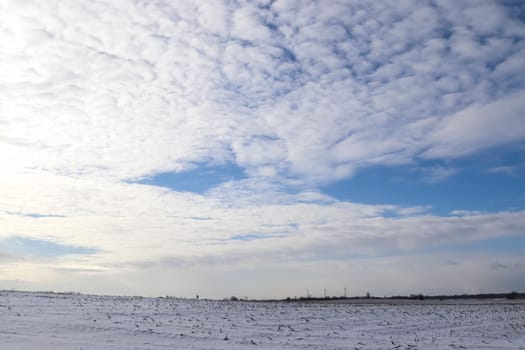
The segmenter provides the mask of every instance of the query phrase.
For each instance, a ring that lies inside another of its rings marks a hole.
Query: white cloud
[[[351,175],[355,169],[372,164],[405,164],[426,149],[425,155],[450,158],[496,144],[512,142],[523,137],[521,129],[504,126],[521,124],[520,92],[510,96],[506,81],[514,75],[514,86],[522,84],[523,76],[515,58],[523,48],[524,24],[511,19],[509,10],[494,2],[482,7],[442,2],[435,7],[418,3],[387,5],[383,4],[340,2],[325,6],[315,1],[291,2],[277,1],[270,6],[248,2],[232,7],[220,1],[197,5],[188,0],[174,4],[144,4],[130,0],[115,4],[110,3],[56,2],[52,4],[3,2],[1,36],[3,74],[0,88],[3,92],[0,112],[5,126],[2,145],[4,157],[17,164],[16,169],[38,168],[65,173],[89,173],[120,178],[140,177],[162,171],[184,169],[192,162],[233,160],[253,169],[278,161],[281,176],[299,176],[321,182]],[[264,157],[239,144],[250,144],[261,132],[272,138],[256,139]],[[497,135],[485,141],[496,120],[500,121]],[[471,130],[457,135],[457,126]],[[490,116],[492,109],[498,109],[498,117]],[[485,114],[473,122],[478,111]],[[443,146],[446,139],[453,146]]]
[[[422,179],[423,183],[432,184],[440,182],[445,180],[453,176],[459,172],[459,170],[455,168],[451,167],[439,166],[432,166],[425,168],[420,168],[419,170],[422,174]]]
[[[480,106],[473,105],[457,113],[444,118],[438,123],[430,134],[427,140],[431,146],[422,154],[426,157],[437,158],[447,157],[445,158],[459,157],[487,147],[509,143],[522,140],[525,136],[524,114],[525,110],[525,92],[520,91],[509,96],[488,104]]]
[[[221,186],[205,197],[188,193],[178,193],[152,186],[72,179],[42,175],[37,182],[33,177],[10,179],[1,190],[2,237],[17,235],[31,238],[53,240],[63,244],[99,248],[103,253],[93,258],[93,263],[159,259],[163,257],[178,256],[192,260],[236,252],[245,258],[266,260],[270,257],[287,260],[307,256],[320,260],[328,251],[333,256],[349,254],[379,254],[386,251],[412,249],[447,243],[457,243],[518,234],[525,223],[524,212],[506,212],[445,217],[421,215],[422,208],[407,208],[392,206],[375,206],[333,201],[315,192],[294,194],[288,194],[268,185],[263,188],[252,188],[261,185],[247,183],[243,186]],[[254,234],[271,235],[278,234],[284,236],[257,242],[230,242],[232,236]],[[402,215],[398,218],[383,218],[386,212]]]
[[[140,2],[135,0],[86,2],[73,0],[48,2],[0,0],[0,162],[0,238],[16,235],[102,249],[99,255],[50,262],[46,267],[112,270],[110,266],[175,260],[202,266],[207,260],[250,264],[273,257],[277,261],[350,254],[379,254],[389,249],[415,249],[447,241],[464,241],[518,234],[524,225],[522,211],[443,218],[424,215],[426,209],[362,205],[337,201],[316,191],[317,185],[351,176],[357,169],[372,165],[416,164],[419,157],[447,160],[525,139],[522,54],[525,47],[525,25],[513,17],[511,10],[494,1],[485,5],[441,0],[436,6],[410,1],[392,3],[339,1],[330,3],[311,1],[240,2],[235,5],[221,1]],[[163,172],[190,169],[198,163],[225,164],[231,162],[245,169],[248,179],[227,182],[202,195],[125,182]],[[452,175],[456,169],[433,167],[429,178],[436,181]],[[255,234],[273,236],[262,241],[227,241],[235,235]],[[35,267],[9,265],[10,275],[23,274]],[[60,215],[65,217],[29,217],[23,213]],[[401,218],[385,218],[387,211]]]
[[[519,176],[522,171],[523,166],[519,165],[515,165],[517,166],[495,166],[490,168],[486,170],[487,173],[498,174],[504,174],[511,177],[515,177]]]
[[[188,193],[179,193],[153,186],[120,183],[112,181],[77,179],[62,176],[41,174],[38,178],[28,176],[6,177],[0,190],[0,238],[19,236],[67,245],[95,248],[99,252],[86,256],[76,255],[44,260],[12,256],[5,259],[4,268],[6,279],[17,279],[34,286],[51,283],[47,276],[63,286],[65,275],[78,274],[79,278],[102,277],[87,290],[108,291],[114,284],[104,284],[106,274],[116,274],[124,282],[124,276],[145,276],[149,273],[169,274],[175,278],[187,278],[211,294],[213,287],[187,272],[202,273],[210,268],[227,275],[238,271],[256,269],[265,266],[272,271],[277,264],[286,271],[301,263],[322,264],[328,259],[355,267],[355,257],[369,257],[363,261],[376,261],[380,256],[394,252],[400,256],[415,254],[419,251],[443,245],[467,244],[478,240],[521,235],[525,222],[525,212],[475,213],[465,212],[453,217],[431,216],[422,208],[364,205],[335,201],[316,192],[289,194],[271,184],[232,182],[221,186],[204,196]],[[152,293],[151,289],[121,282],[120,288],[133,288],[134,293]],[[186,287],[168,284],[174,294],[186,293]],[[335,273],[326,279],[336,284]],[[234,237],[254,236],[250,241]]]

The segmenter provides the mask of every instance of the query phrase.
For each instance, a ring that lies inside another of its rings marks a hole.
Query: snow
[[[351,349],[525,349],[525,301],[494,301],[458,302],[444,301],[407,302],[376,301],[372,303],[364,302],[238,302],[165,298],[122,297],[3,291],[0,295],[0,349],[109,349]]]

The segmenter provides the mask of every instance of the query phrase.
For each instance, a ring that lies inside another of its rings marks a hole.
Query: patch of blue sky
[[[190,219],[197,221],[210,221],[215,220],[211,217],[199,217],[193,216],[195,217],[190,217]]]
[[[494,212],[509,210],[525,210],[525,179],[524,168],[525,160],[519,149],[514,151],[499,149],[479,156],[452,162],[422,161],[417,164],[391,167],[377,166],[362,169],[354,176],[347,179],[323,186],[320,191],[337,199],[366,204],[391,204],[403,206],[428,206],[430,213],[438,215],[449,215],[455,210]],[[435,173],[441,171],[445,172],[450,169],[450,175],[439,179]]]
[[[508,14],[511,18],[516,19],[521,21],[525,21],[525,6],[522,0],[506,0],[506,5],[509,9]]]
[[[239,241],[247,241],[258,240],[268,238],[267,236],[263,234],[251,233],[252,234],[247,234],[237,235],[230,237],[230,240]]]
[[[38,219],[41,218],[65,218],[65,216],[61,215],[52,214],[34,213],[29,213],[13,212],[7,211],[8,214],[13,215],[32,218]]]
[[[181,172],[175,172],[159,173],[149,178],[139,181],[139,183],[169,188],[175,191],[182,192],[190,192],[202,194],[219,185],[226,182],[245,179],[246,175],[243,169],[232,163],[220,166],[211,166],[204,164],[198,164],[197,168]]]
[[[249,234],[244,234],[232,236],[227,240],[238,241],[249,241],[266,239],[275,238],[282,238],[287,236],[288,235],[284,233],[280,234],[273,234],[253,233],[247,233]]]
[[[283,50],[282,60],[289,62],[297,62],[297,58],[294,52],[288,48],[283,46],[283,47],[280,48]]]
[[[98,252],[98,250],[94,248],[74,246],[66,245],[50,241],[33,239],[20,236],[14,236],[0,241],[0,250],[12,254],[16,254],[31,255],[43,257],[59,257],[69,255],[83,255],[94,254]]]

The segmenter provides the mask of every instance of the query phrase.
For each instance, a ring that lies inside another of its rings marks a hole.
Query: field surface
[[[521,302],[491,301],[458,303],[443,301],[416,303],[400,302],[348,303],[312,302],[308,303],[262,302],[239,302],[196,300],[168,298],[117,297],[18,292],[0,292],[0,349],[77,349],[308,349],[525,349],[525,304]]]

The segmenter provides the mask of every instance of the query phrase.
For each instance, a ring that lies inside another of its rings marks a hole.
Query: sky
[[[263,298],[312,295],[359,295],[451,294],[525,291],[525,10],[523,1],[481,1],[225,0],[194,1],[82,0],[31,1],[0,0],[0,289],[73,291],[86,293],[220,298],[232,296]]]

